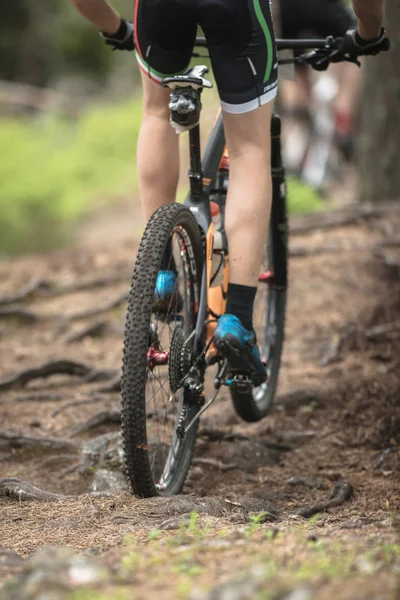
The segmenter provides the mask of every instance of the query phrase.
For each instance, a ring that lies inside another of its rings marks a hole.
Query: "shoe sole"
[[[239,341],[234,335],[227,334],[221,339],[217,334],[214,338],[214,343],[223,357],[227,359],[231,371],[233,375],[239,374],[248,376],[254,383],[256,387],[267,381],[267,374],[266,372],[262,375],[256,370],[250,358],[246,354],[246,350],[241,347]]]

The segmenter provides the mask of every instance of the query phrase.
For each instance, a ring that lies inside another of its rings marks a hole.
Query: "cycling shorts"
[[[314,36],[321,37],[326,37],[330,35],[337,37],[343,36],[347,30],[355,26],[356,22],[354,13],[343,4],[341,0],[280,0],[280,8],[281,30],[283,38],[293,38]]]
[[[202,29],[207,40],[212,66],[221,101],[222,108],[227,112],[237,114],[248,112],[272,100],[277,93],[277,61],[273,28],[269,0],[135,0],[135,39],[137,59],[142,72],[156,82],[160,82],[164,77],[183,72],[187,69],[191,60],[198,24]]]

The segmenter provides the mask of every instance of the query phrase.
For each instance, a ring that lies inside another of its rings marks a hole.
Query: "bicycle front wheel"
[[[144,497],[174,495],[182,490],[189,468],[196,440],[198,422],[194,424],[185,436],[178,435],[191,421],[200,409],[198,402],[193,401],[187,388],[179,386],[191,367],[193,334],[196,324],[197,307],[203,260],[202,242],[198,225],[189,209],[179,204],[166,204],[155,212],[148,223],[138,251],[129,298],[124,341],[122,387],[122,426],[124,454],[126,469],[134,494]],[[161,267],[174,277],[173,289],[163,307],[155,292],[157,277]]]

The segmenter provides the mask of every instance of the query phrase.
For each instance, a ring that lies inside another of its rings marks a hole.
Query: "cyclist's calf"
[[[179,175],[179,138],[170,126],[170,115],[168,106],[169,98],[169,90],[160,87],[146,77],[142,75],[143,87],[143,112],[141,128],[138,142],[137,155],[140,193],[144,216],[147,220],[160,205],[175,201]]]

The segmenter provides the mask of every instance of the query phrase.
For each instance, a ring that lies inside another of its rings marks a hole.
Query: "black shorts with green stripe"
[[[183,72],[189,65],[197,32],[198,25],[200,25],[207,39],[213,70],[219,93],[223,110],[236,114],[248,112],[274,99],[277,89],[277,61],[274,35],[269,0],[136,0],[135,11],[135,39],[139,66],[146,75],[156,82],[167,76]]]

